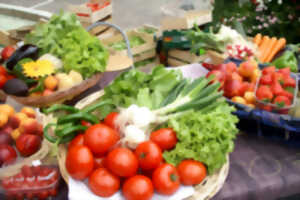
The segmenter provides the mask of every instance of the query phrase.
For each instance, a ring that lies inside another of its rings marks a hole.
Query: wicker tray
[[[229,158],[227,155],[227,161],[219,171],[214,174],[211,175],[206,177],[201,184],[195,186],[195,193],[191,196],[185,199],[188,200],[208,200],[210,199],[217,194],[217,193],[223,186],[228,175],[229,169]],[[65,166],[66,157],[67,151],[67,145],[60,145],[59,147],[58,158],[58,162],[61,174],[67,184],[69,175]],[[104,94],[104,90],[102,90],[95,93],[94,93],[78,102],[75,106],[76,107],[80,109],[81,109],[90,104],[91,104],[98,99]],[[51,122],[55,119],[50,115],[46,121]]]

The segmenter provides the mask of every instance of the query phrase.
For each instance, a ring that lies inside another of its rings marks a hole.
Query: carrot
[[[284,38],[280,38],[275,44],[273,48],[272,49],[272,50],[265,60],[266,62],[270,62],[273,58],[281,49],[285,47],[286,43],[286,39]]]
[[[257,34],[253,40],[254,43],[258,46],[259,46],[262,40],[262,35],[261,34]]]
[[[265,53],[266,49],[268,46],[270,39],[268,36],[263,36],[263,38],[260,46],[259,47],[260,56],[259,54],[259,60],[262,61],[262,58]]]
[[[272,37],[270,41],[269,42],[268,46],[267,46],[266,50],[262,56],[262,60],[260,61],[265,62],[266,62],[266,59],[271,52],[275,45],[277,41],[277,38],[276,37]]]

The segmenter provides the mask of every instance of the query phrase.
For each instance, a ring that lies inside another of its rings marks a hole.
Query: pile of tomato
[[[0,65],[0,88],[1,90],[6,82],[7,81],[11,79],[16,78],[12,75],[8,74],[5,67]],[[13,46],[6,46],[1,52],[1,58],[4,62],[5,61],[14,53],[15,49]]]
[[[165,128],[159,129],[151,133],[149,140],[142,142],[134,149],[120,146],[119,142],[120,138],[120,134],[114,124],[118,113],[111,113],[105,119],[103,123],[93,125],[83,122],[84,125],[89,126],[87,130],[83,133],[78,135],[70,142],[66,159],[66,168],[71,177],[77,180],[83,180],[88,179],[88,184],[91,191],[95,194],[102,197],[109,197],[115,194],[121,189],[124,198],[130,200],[144,200],[151,199],[155,191],[160,194],[165,195],[172,195],[179,189],[180,184],[187,185],[193,185],[201,183],[206,176],[206,167],[200,162],[192,160],[184,160],[177,167],[164,162],[162,154],[164,150],[169,150],[175,147],[177,142],[176,134],[172,128]]]
[[[13,176],[9,177],[3,179],[1,184],[5,192],[8,199],[32,199],[36,198],[41,199],[45,199],[51,196],[56,196],[59,182],[59,172],[58,168],[50,166],[28,166],[26,165],[22,167],[21,172]]]

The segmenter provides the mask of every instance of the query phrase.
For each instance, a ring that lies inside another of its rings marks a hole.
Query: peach
[[[11,106],[7,104],[3,104],[1,105],[0,106],[0,113],[4,113],[8,115],[8,117],[12,116],[15,112],[14,108]]]
[[[238,69],[238,73],[242,76],[247,78],[252,76],[253,72],[258,68],[257,65],[258,64],[254,61],[248,60],[250,61],[246,61],[242,63],[241,63]]]
[[[27,117],[27,115],[23,113],[15,113],[14,115],[10,117],[8,122],[10,126],[14,129],[18,128],[20,126],[21,122],[25,120]]]
[[[22,156],[29,156],[37,152],[39,149],[41,145],[41,139],[39,136],[30,134],[21,134],[21,135],[16,141],[16,146],[18,150]]]
[[[37,121],[35,121],[37,120],[32,118],[28,118],[26,119],[21,123],[19,128],[21,133],[32,134],[36,134],[39,132],[38,128],[39,130],[39,125]]]
[[[35,118],[36,116],[36,112],[34,111],[35,110],[29,107],[23,107],[20,112],[25,114],[29,117],[31,118]]]
[[[3,127],[7,124],[8,120],[8,115],[5,113],[0,112],[0,127]]]
[[[10,135],[11,135],[12,138],[16,141],[21,134],[20,130],[18,129],[16,129],[12,131]]]
[[[43,125],[42,124],[38,124],[38,126],[36,134],[41,137],[43,137]]]
[[[226,76],[226,80],[237,80],[241,82],[243,81],[242,75],[241,77],[237,72],[233,72],[231,73],[227,73]]]

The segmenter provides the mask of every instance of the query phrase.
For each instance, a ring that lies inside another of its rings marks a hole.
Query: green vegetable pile
[[[145,42],[141,37],[134,35],[133,35],[129,37],[129,41],[131,49],[132,48],[138,46],[139,46],[145,43]],[[119,51],[123,50],[127,48],[126,44],[124,40],[120,40],[122,41],[115,42],[108,45],[114,49],[114,50]]]
[[[53,15],[48,23],[40,24],[29,34],[25,37],[25,43],[37,45],[41,50],[41,55],[49,53],[54,55],[63,60],[64,71],[68,72],[72,70],[78,71],[85,78],[89,77],[98,72],[104,72],[106,67],[109,54],[97,38],[90,35],[81,25],[75,14],[61,12],[59,15]]]
[[[205,163],[208,169],[209,174],[213,174],[216,170],[221,168],[226,161],[226,156],[228,153],[233,151],[234,145],[233,140],[238,132],[238,130],[235,125],[238,121],[237,117],[230,113],[234,111],[234,107],[230,106],[224,102],[214,109],[208,112],[203,112],[199,111],[187,113],[179,117],[169,120],[168,126],[173,128],[177,134],[178,142],[174,150],[164,152],[163,156],[166,162],[176,165],[185,159],[193,159]]]

